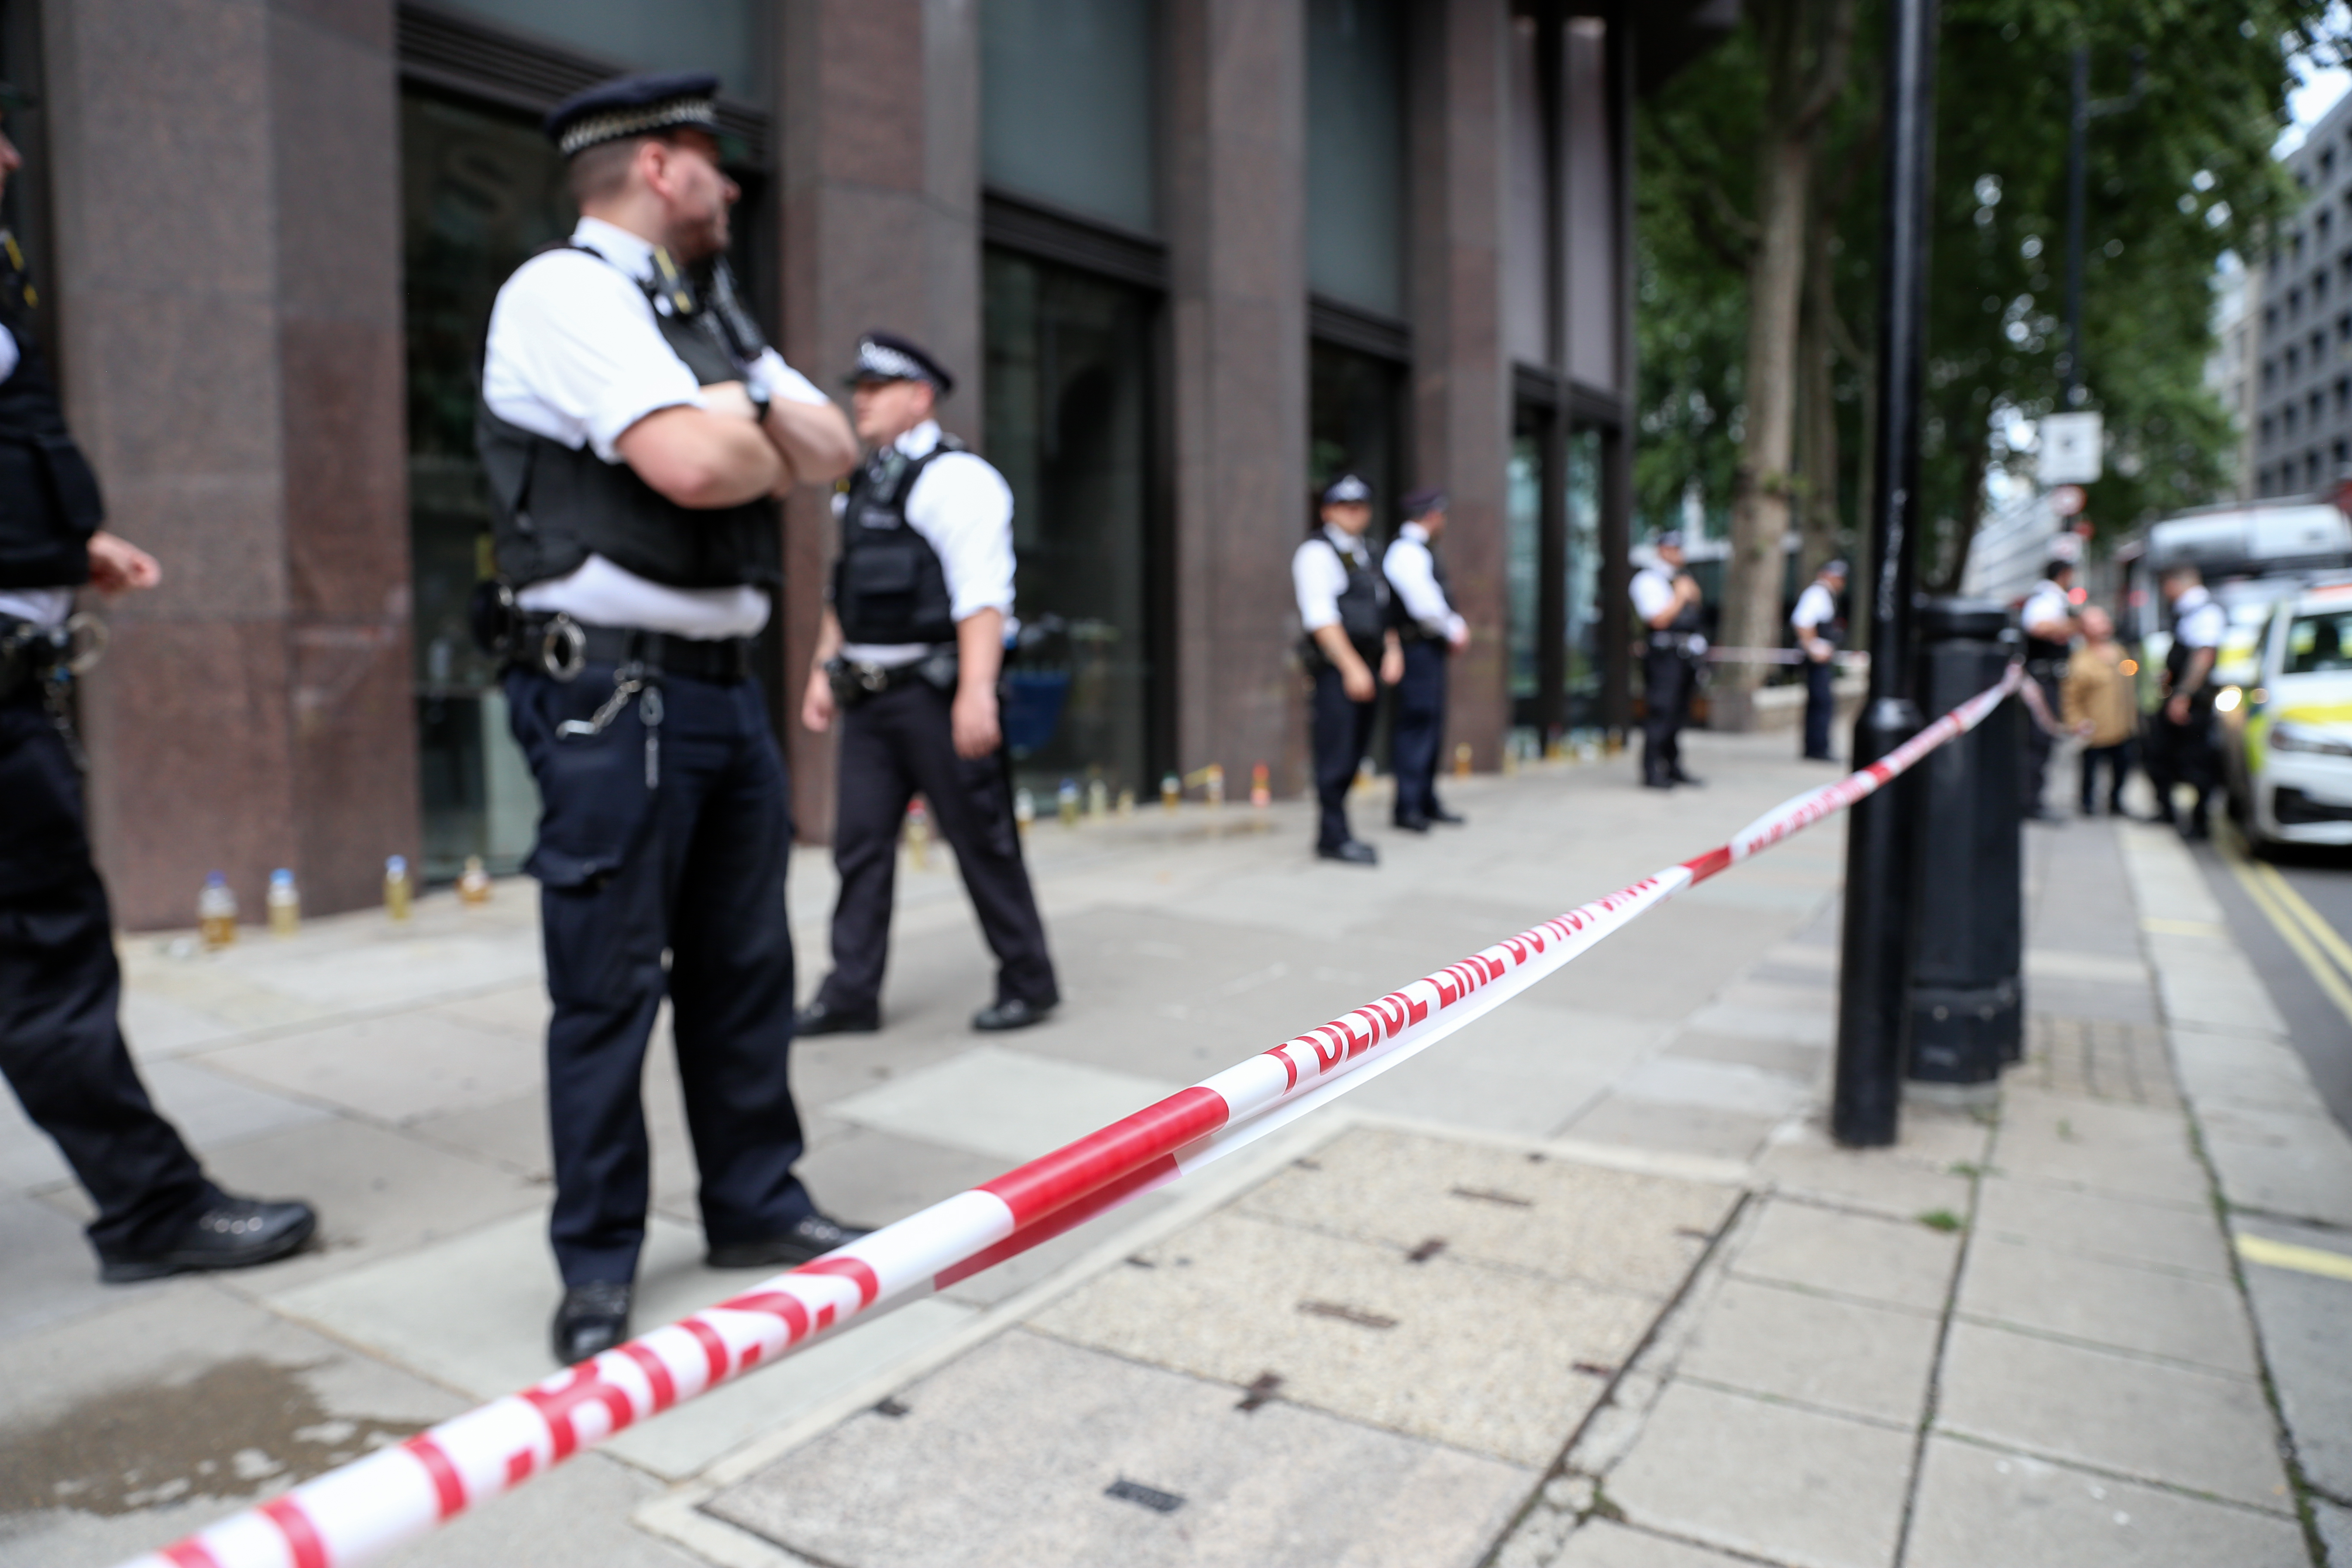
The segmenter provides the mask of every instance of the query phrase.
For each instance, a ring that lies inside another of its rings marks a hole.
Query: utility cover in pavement
[[[1057,1300],[1027,1322],[894,1395],[903,1416],[857,1415],[706,1502],[709,1512],[805,1556],[845,1568],[1055,1563],[1412,1564],[1477,1563],[1636,1349],[1739,1200],[1736,1188],[1606,1170],[1525,1151],[1358,1127],[1207,1216]],[[1166,1513],[1136,1504],[1143,1491],[1183,1500]]]

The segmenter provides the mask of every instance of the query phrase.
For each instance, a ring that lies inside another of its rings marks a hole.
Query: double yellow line
[[[2247,858],[2233,834],[2217,835],[2217,841],[2240,884],[2347,1021],[2352,1023],[2352,945],[2294,889],[2273,865]]]

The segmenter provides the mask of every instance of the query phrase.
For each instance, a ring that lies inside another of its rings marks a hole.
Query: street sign
[[[2038,478],[2044,486],[2076,485],[2095,482],[2103,476],[2103,417],[2097,411],[2047,415],[2040,421]]]
[[[2048,502],[2053,513],[2063,518],[2077,516],[2086,505],[2086,493],[2081,486],[2070,483],[2059,485],[2048,493]]]

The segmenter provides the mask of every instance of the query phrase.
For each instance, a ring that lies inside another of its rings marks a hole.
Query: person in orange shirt
[[[2095,816],[2097,773],[2103,765],[2110,776],[2107,795],[2110,816],[2126,816],[2120,795],[2131,770],[2137,724],[2137,704],[2133,677],[2124,671],[2125,652],[2115,638],[2113,622],[2105,611],[2095,606],[2084,609],[2078,618],[2084,644],[2070,659],[2063,691],[2063,716],[2067,728],[2084,741],[2080,762],[2080,805],[2083,816]]]

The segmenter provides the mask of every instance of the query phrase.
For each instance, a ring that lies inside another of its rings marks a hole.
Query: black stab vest
[[[484,403],[478,409],[477,445],[489,478],[497,570],[509,583],[527,584],[564,576],[595,554],[653,582],[683,589],[748,585],[774,591],[782,581],[781,528],[774,509],[765,498],[722,509],[688,509],[659,494],[625,463],[605,463],[586,444],[576,449],[518,426],[494,415]],[[748,368],[720,339],[707,312],[680,314],[655,307],[655,321],[666,342],[702,384],[743,380]],[[606,259],[588,247],[568,243],[565,247]],[[632,279],[653,300],[657,291],[646,281]]]
[[[0,589],[36,589],[76,586],[89,581],[88,541],[103,521],[103,505],[95,476],[68,430],[53,380],[32,330],[31,311],[35,297],[14,235],[0,229],[0,321],[16,342],[19,355],[16,368],[0,384]]]
[[[1404,641],[1428,640],[1444,643],[1447,640],[1443,633],[1433,634],[1425,630],[1406,607],[1403,596],[1386,577],[1384,563],[1382,575],[1390,601],[1390,624]],[[1453,604],[1448,577],[1434,542],[1424,541],[1422,545],[1430,556],[1433,579],[1444,597],[1450,609]]]
[[[1384,647],[1384,634],[1391,625],[1391,591],[1383,574],[1370,564],[1369,545],[1365,550],[1364,563],[1360,565],[1354,556],[1331,542],[1328,534],[1318,531],[1316,537],[1332,551],[1348,575],[1347,588],[1336,599],[1340,626],[1350,644],[1368,663],[1377,664]]]
[[[835,567],[832,599],[846,643],[873,645],[948,644],[956,641],[951,595],[941,559],[929,542],[907,521],[905,506],[917,479],[940,455],[967,449],[954,437],[942,433],[932,451],[896,466],[895,474],[886,461],[892,448],[861,465],[849,483],[841,516],[841,547]]]

